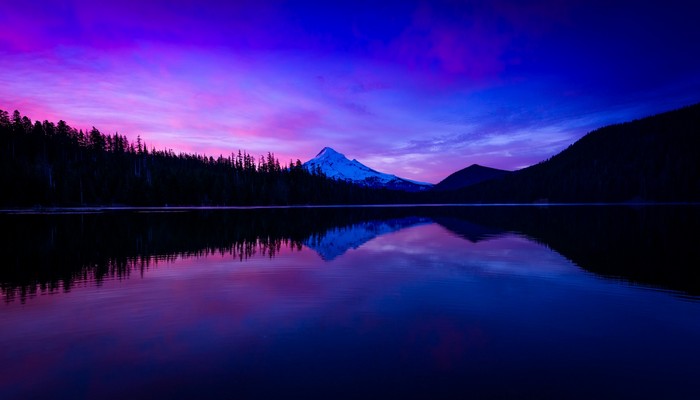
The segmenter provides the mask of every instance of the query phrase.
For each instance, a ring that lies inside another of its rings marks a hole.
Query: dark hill
[[[477,164],[474,164],[470,166],[453,173],[435,185],[434,190],[450,190],[463,188],[469,186],[485,181],[500,178],[510,173],[510,171],[481,166]]]
[[[487,181],[456,191],[453,200],[464,202],[616,202],[639,201],[700,201],[700,104],[691,106],[626,123],[608,126],[589,133],[565,150],[550,159],[530,167],[512,173],[499,180]]]

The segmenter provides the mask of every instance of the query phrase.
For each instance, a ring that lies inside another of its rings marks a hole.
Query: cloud
[[[132,141],[139,134],[150,146],[217,155],[244,149],[255,155],[273,152],[282,160],[312,158],[323,146],[330,146],[376,169],[417,180],[437,182],[455,170],[476,163],[512,170],[548,158],[592,129],[699,101],[700,77],[696,54],[676,50],[698,36],[690,17],[664,10],[656,28],[634,22],[648,22],[655,14],[617,18],[626,11],[622,5],[595,10],[588,2],[509,1],[344,3],[306,4],[242,1],[201,5],[199,1],[94,3],[86,0],[31,2],[4,7],[0,19],[0,87],[0,109],[19,110],[34,119],[64,120],[79,128],[97,127],[104,132],[126,134]],[[617,53],[627,39],[637,36],[646,40],[632,43],[635,64]],[[675,26],[688,40],[679,41]]]
[[[504,69],[504,64],[501,58],[509,41],[509,35],[494,31],[477,19],[469,21],[451,21],[438,18],[429,7],[423,6],[416,10],[412,23],[388,47],[388,52],[399,62],[411,68],[433,72],[440,76],[454,79],[457,76],[466,77],[473,80],[492,79]]]

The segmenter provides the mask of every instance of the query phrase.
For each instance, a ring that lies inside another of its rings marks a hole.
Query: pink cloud
[[[295,11],[272,2],[249,1],[202,5],[195,1],[124,2],[107,4],[79,0],[35,2],[4,7],[0,20],[0,62],[0,109],[19,110],[33,119],[65,120],[77,128],[88,129],[94,125],[103,132],[126,134],[132,142],[139,134],[150,146],[217,156],[243,149],[255,155],[273,152],[283,161],[311,158],[326,145],[379,170],[417,180],[437,182],[455,170],[477,163],[510,170],[545,159],[602,122],[618,122],[647,113],[613,110],[580,86],[566,86],[563,80],[524,74],[533,59],[527,57],[552,30],[572,23],[572,15],[582,3],[553,4],[537,0],[524,5],[506,1],[405,5],[397,16],[393,7],[388,8],[389,19],[362,25],[363,15],[338,15],[334,7],[308,7]],[[339,19],[330,24],[327,15]]]
[[[502,168],[513,168],[545,158],[547,152],[537,150],[548,143],[537,144],[537,135],[523,145],[535,145],[526,155],[513,152],[514,139],[488,122],[464,123],[459,121],[459,103],[449,90],[426,97],[422,82],[411,81],[411,74],[390,65],[352,62],[342,59],[274,52],[251,54],[244,58],[205,50],[142,43],[136,47],[106,51],[65,48],[50,54],[17,54],[0,59],[0,99],[5,110],[19,109],[33,119],[65,120],[75,128],[88,129],[94,125],[103,132],[126,134],[132,142],[138,134],[151,147],[226,156],[241,149],[257,156],[271,151],[285,164],[289,159],[306,161],[325,146],[330,146],[376,169],[412,179],[437,182],[455,170],[475,162]],[[490,132],[501,140],[470,140],[469,133],[475,130]],[[309,67],[308,59],[314,59],[314,67]],[[455,159],[462,160],[463,165],[455,165]]]

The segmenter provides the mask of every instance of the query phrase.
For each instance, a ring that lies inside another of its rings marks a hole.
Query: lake
[[[47,398],[234,398],[238,399],[281,398],[597,398],[700,398],[700,247],[697,242],[700,208],[692,206],[501,206],[466,206],[458,207],[336,207],[332,208],[79,210],[68,212],[4,212],[0,218],[6,238],[0,245],[4,258],[0,272],[0,399]]]

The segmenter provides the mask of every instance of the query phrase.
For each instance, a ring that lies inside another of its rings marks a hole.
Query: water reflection
[[[326,261],[330,261],[344,254],[350,249],[355,249],[369,241],[385,234],[398,231],[413,226],[430,223],[431,219],[424,217],[408,217],[399,219],[375,220],[365,221],[351,225],[334,227],[323,232],[313,234],[304,241],[304,245],[314,250]]]
[[[297,250],[305,246],[314,250],[325,260],[330,261],[382,235],[421,224],[436,223],[458,236],[473,243],[515,232],[551,248],[585,270],[604,276],[695,295],[700,295],[700,249],[688,233],[700,227],[700,213],[696,207],[636,207],[449,207],[321,209],[217,210],[164,213],[117,211],[98,213],[62,215],[0,215],[1,225],[9,237],[0,244],[0,252],[6,256],[0,271],[0,289],[6,301],[58,290],[69,291],[76,281],[93,281],[98,284],[106,278],[123,278],[135,273],[142,275],[153,266],[179,258],[219,254],[243,261],[254,255],[273,257],[283,248]]]
[[[700,304],[628,285],[619,279],[682,291],[689,296],[696,294],[698,253],[682,230],[699,226],[695,208],[568,208],[438,207],[406,208],[249,210],[166,213],[111,212],[81,215],[1,215],[2,227],[13,233],[0,249],[6,257],[0,275],[5,303],[0,305],[3,328],[0,333],[0,398],[406,398],[694,398]]]

